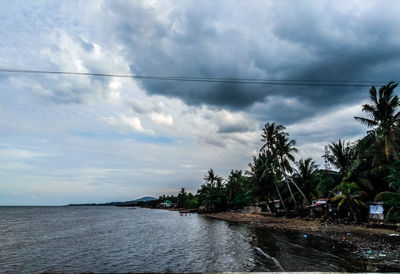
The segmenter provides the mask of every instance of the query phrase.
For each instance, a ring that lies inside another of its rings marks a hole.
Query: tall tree
[[[274,190],[273,189],[272,185],[276,184],[274,177],[272,165],[274,161],[270,153],[259,153],[257,157],[253,155],[253,162],[249,164],[249,170],[245,172],[251,176],[253,184],[253,194],[261,200],[272,200],[273,196],[272,194]]]
[[[384,143],[386,157],[389,158],[391,154],[394,159],[399,159],[398,155],[399,137],[397,133],[400,119],[400,111],[397,110],[400,105],[400,101],[398,96],[393,93],[398,84],[390,81],[388,84],[381,87],[378,92],[374,86],[369,91],[372,104],[364,104],[362,110],[364,112],[369,116],[369,118],[359,117],[353,117],[368,127],[378,127],[382,132]]]
[[[236,197],[239,193],[241,188],[242,172],[241,170],[231,170],[230,174],[227,180],[226,186],[227,201],[229,205],[233,205]]]
[[[187,194],[185,190],[186,189],[182,187],[181,190],[177,196],[177,204],[178,208],[186,208],[187,206]]]
[[[295,140],[290,140],[288,133],[283,130],[287,129],[282,125],[277,124],[273,123],[267,123],[264,127],[261,141],[265,143],[263,145],[260,150],[260,151],[268,153],[276,161],[272,164],[275,166],[274,171],[275,178],[282,181],[285,181],[289,190],[292,199],[295,205],[295,208],[297,208],[297,203],[295,197],[289,183],[293,183],[303,197],[307,200],[307,199],[302,191],[297,185],[296,183],[288,178],[288,174],[292,172],[291,162],[294,162],[294,158],[293,153],[297,152],[297,149],[294,147],[296,143]],[[276,189],[283,205],[285,209],[286,209],[280,192],[275,180],[274,180]]]
[[[270,151],[272,154],[275,150],[278,138],[282,137],[283,136],[287,136],[288,134],[283,130],[287,129],[282,125],[277,124],[273,123],[266,123],[263,129],[263,133],[261,135],[261,141],[264,143],[260,150],[261,151]]]
[[[209,184],[211,186],[215,187],[217,183],[222,181],[222,178],[216,175],[211,167],[209,171],[208,169],[207,175],[204,178],[205,182]]]
[[[225,206],[225,199],[224,190],[222,182],[222,178],[214,173],[213,169],[209,169],[207,174],[204,178],[205,182],[198,191],[199,202],[203,205],[209,208],[216,210],[222,210]]]
[[[296,182],[303,190],[306,197],[310,200],[317,197],[316,184],[317,186],[318,180],[314,174],[317,170],[318,166],[315,161],[312,160],[312,158],[303,159],[301,158],[296,164],[297,168],[296,168],[292,177],[294,182]]]
[[[261,135],[261,141],[264,142],[260,150],[262,152],[270,158],[275,159],[275,162],[271,162],[271,166],[267,168],[272,169],[272,173],[274,174],[274,182],[276,190],[283,206],[286,212],[287,211],[286,207],[278,186],[276,181],[283,177],[284,173],[280,168],[279,162],[278,145],[284,146],[284,142],[285,142],[288,135],[284,130],[287,129],[282,125],[271,123],[266,123],[263,129],[263,133]],[[290,191],[293,200],[295,201],[294,196],[291,190]],[[277,166],[279,168],[273,168]]]
[[[341,193],[330,200],[334,202],[338,201],[338,209],[339,211],[342,207],[346,207],[357,224],[359,221],[359,216],[361,209],[367,207],[365,203],[363,202],[362,197],[366,197],[366,193],[360,190],[360,187],[356,183],[352,182],[342,181],[341,184],[336,187],[335,190]]]
[[[335,168],[337,168],[342,175],[343,176],[348,172],[354,160],[354,155],[352,147],[351,147],[349,142],[346,143],[343,139],[343,141],[339,139],[338,143],[332,142],[334,143],[329,144],[329,149],[332,154],[329,153],[326,157],[325,154],[323,157],[327,159]]]
[[[296,143],[295,140],[289,140],[288,134],[278,136],[276,147],[277,161],[281,172],[284,178],[291,196],[295,206],[295,209],[297,209],[297,202],[290,186],[290,181],[287,175],[293,171],[292,167],[290,163],[296,161],[292,153],[297,153],[297,149],[294,147]]]

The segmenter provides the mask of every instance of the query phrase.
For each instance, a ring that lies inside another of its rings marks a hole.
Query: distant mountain
[[[146,202],[150,201],[157,200],[156,198],[152,197],[143,197],[132,201],[120,202],[117,203],[116,206],[132,206],[136,205],[141,202]]]
[[[156,198],[147,196],[148,197],[143,197],[135,200],[132,202],[145,202],[154,200],[158,200]]]
[[[103,203],[95,204],[97,203],[85,204],[69,204],[69,206],[133,206],[140,202],[146,202],[150,201],[157,200],[156,198],[148,196],[147,196],[135,200],[122,202],[117,202]]]

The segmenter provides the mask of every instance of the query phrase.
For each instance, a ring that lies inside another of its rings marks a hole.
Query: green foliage
[[[198,196],[196,195],[192,195],[190,192],[187,199],[187,208],[192,209],[198,208],[199,207]]]
[[[214,174],[213,169],[209,169],[208,174],[204,178],[205,182],[198,191],[198,201],[200,205],[204,206],[209,209],[218,211],[226,208],[226,202],[225,191],[224,187],[222,183],[222,178]]]
[[[398,96],[393,94],[395,88],[399,85],[389,81],[388,85],[381,86],[378,93],[374,85],[370,90],[370,98],[373,104],[364,104],[362,110],[371,118],[355,117],[354,118],[363,124],[369,127],[378,127],[380,131],[380,139],[384,144],[384,149],[387,160],[392,156],[395,160],[399,158],[397,154],[399,146],[399,135],[395,133],[398,126],[400,115],[398,108],[400,105],[400,100]]]
[[[188,196],[186,192],[185,193],[185,188],[181,188],[181,192],[178,194],[177,199],[177,207],[180,208],[186,208],[187,206],[188,199],[187,195]]]
[[[353,146],[351,146],[349,142],[345,143],[344,139],[343,141],[339,139],[340,140],[336,143],[332,142],[329,146],[330,153],[327,155],[322,156],[327,160],[336,168],[337,168],[342,175],[346,174],[350,168],[353,162],[355,157],[354,156]]]
[[[400,193],[400,160],[397,160],[389,167],[390,173],[387,178],[390,184],[389,185],[393,190]]]
[[[400,193],[391,192],[385,191],[387,192],[382,192],[378,194],[375,198],[375,201],[379,202],[381,201],[387,204],[389,204],[394,201],[400,201]]]
[[[333,189],[340,183],[341,179],[341,177],[339,173],[334,171],[322,170],[318,170],[313,174],[316,178],[317,183],[316,190],[320,197],[329,197],[332,193]]]
[[[398,206],[392,206],[386,214],[384,221],[386,223],[400,223],[400,205],[396,205]]]
[[[316,189],[318,182],[318,177],[314,174],[317,170],[318,166],[311,158],[303,159],[301,158],[296,164],[297,168],[292,176],[293,181],[302,189],[308,200],[312,200],[318,197],[320,195]]]
[[[387,212],[385,217],[384,222],[389,223],[400,223],[400,193],[385,191],[387,192],[382,192],[378,194],[375,198],[375,201],[380,201],[384,202],[384,204],[390,207],[389,211]]]
[[[366,193],[360,190],[360,188],[355,182],[350,182],[342,181],[342,183],[337,186],[334,190],[340,193],[340,194],[331,199],[332,202],[338,202],[337,208],[339,212],[344,210],[343,208],[347,209],[357,223],[361,220],[359,218],[361,211],[367,207],[362,198],[366,196]]]

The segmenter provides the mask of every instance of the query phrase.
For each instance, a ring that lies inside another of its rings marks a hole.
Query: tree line
[[[368,201],[382,201],[389,209],[385,217],[385,222],[400,222],[400,162],[399,158],[400,142],[400,102],[399,97],[393,93],[398,84],[391,82],[377,90],[373,85],[369,91],[370,102],[361,106],[366,117],[353,117],[368,128],[365,136],[354,142],[349,142],[341,139],[328,145],[328,154],[322,156],[335,170],[320,169],[312,158],[303,158],[296,160],[295,156],[297,152],[296,141],[291,139],[284,126],[273,122],[267,122],[262,130],[261,139],[262,143],[257,156],[254,156],[247,170],[231,170],[228,178],[224,179],[216,174],[213,169],[208,170],[204,178],[204,182],[195,194],[187,193],[183,187],[177,196],[160,196],[152,205],[168,200],[180,208],[202,208],[207,210],[218,211],[242,208],[247,205],[264,202],[274,211],[274,201],[279,200],[285,215],[295,212],[300,212],[310,208],[312,201],[319,198],[328,198],[337,210],[338,215],[356,222],[362,221],[368,214]]]

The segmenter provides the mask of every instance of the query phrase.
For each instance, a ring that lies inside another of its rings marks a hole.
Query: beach
[[[304,234],[304,237],[322,237],[330,240],[334,243],[342,244],[351,250],[359,259],[368,261],[371,264],[373,272],[373,265],[385,265],[388,271],[400,271],[400,228],[395,229],[377,228],[368,227],[363,225],[327,224],[317,220],[306,220],[298,218],[278,218],[272,215],[243,213],[237,212],[221,212],[219,213],[208,213],[206,216],[231,222],[242,223],[275,230],[282,230],[299,232]]]

